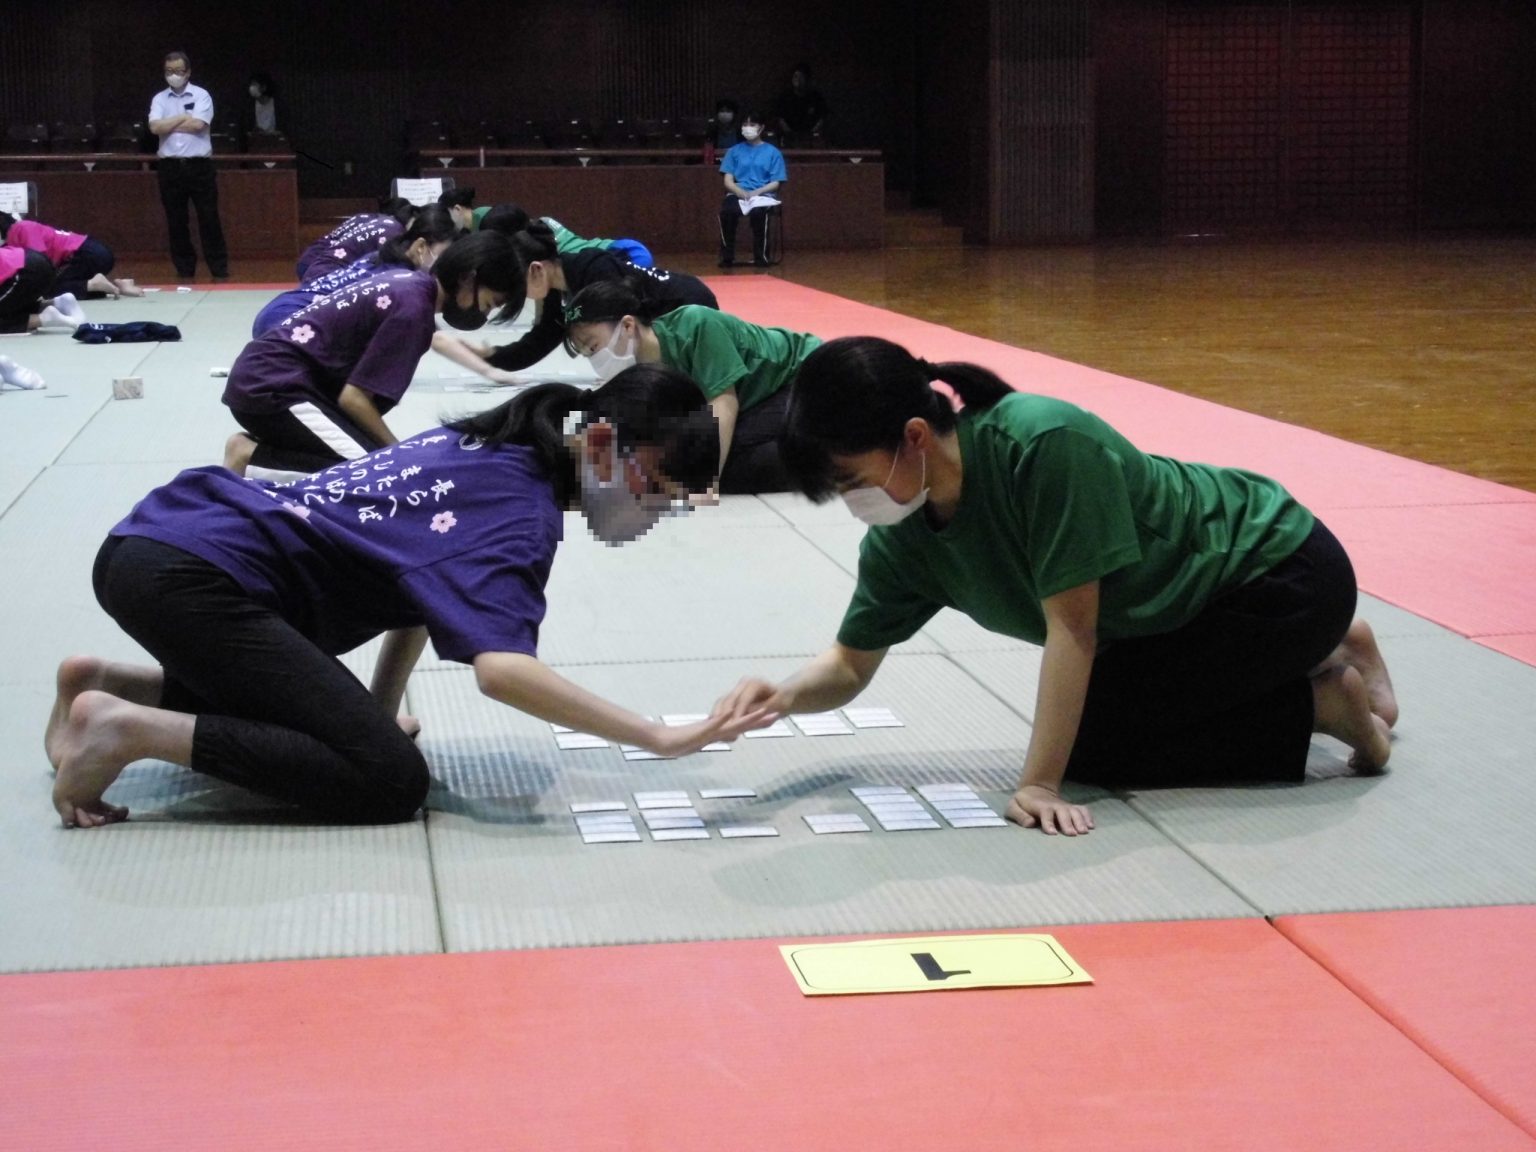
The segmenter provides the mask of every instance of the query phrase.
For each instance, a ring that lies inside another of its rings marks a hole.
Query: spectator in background
[[[197,259],[188,224],[189,203],[196,211],[204,259],[215,281],[229,279],[227,248],[218,212],[217,182],[212,157],[210,130],[214,113],[213,99],[206,90],[190,83],[190,60],[183,51],[172,51],[164,57],[165,88],[152,98],[147,127],[159,140],[157,170],[160,194],[166,217],[172,259],[179,277],[190,278],[195,275]]]
[[[143,296],[143,291],[130,279],[113,280],[106,275],[115,265],[115,254],[104,243],[83,234],[60,230],[30,220],[19,220],[7,213],[0,211],[0,239],[8,246],[44,254],[56,271],[49,293],[53,296],[67,293],[77,298],[92,296]]]
[[[264,72],[253,72],[247,86],[248,96],[242,121],[247,136],[253,132],[276,134],[281,131],[278,122],[276,106],[276,87],[270,76]]]
[[[769,266],[767,246],[767,218],[770,210],[779,203],[776,193],[788,176],[780,149],[762,140],[762,119],[749,111],[742,121],[741,130],[742,141],[731,148],[721,160],[720,170],[724,175],[726,194],[719,211],[721,242],[719,257],[720,268],[734,265],[737,228],[742,214],[747,215],[753,233],[753,265],[760,268]]]
[[[822,135],[827,111],[826,103],[819,90],[811,86],[809,65],[802,63],[796,66],[791,76],[789,89],[782,93],[777,101],[776,112],[783,142],[786,147],[818,141]]]
[[[723,98],[718,101],[712,122],[709,128],[709,134],[717,151],[723,153],[736,145],[741,139],[738,121],[739,108],[735,100]]]

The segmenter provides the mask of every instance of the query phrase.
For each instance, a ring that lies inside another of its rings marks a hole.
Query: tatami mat
[[[339,1152],[465,1148],[736,1150],[936,1149],[945,1152],[1166,1152],[1170,1149],[1354,1152],[1364,1149],[1529,1152],[1536,1143],[1261,920],[1056,927],[1057,941],[1095,978],[1092,985],[879,996],[801,997],[773,940],[16,977],[0,982],[0,1118],[12,1146],[256,1152],[321,1145]]]
[[[51,779],[41,740],[53,696],[51,682],[29,686],[6,685],[7,706],[0,718],[0,877],[0,971],[11,972],[433,951],[440,947],[424,823],[360,828],[319,825],[251,794],[169,765],[145,762],[129,767],[109,795],[132,810],[129,822],[97,831],[65,830],[50,806]]]
[[[1523,813],[1536,804],[1536,778],[1531,769],[1531,752],[1536,746],[1536,669],[1463,640],[1429,636],[1395,638],[1388,651],[1402,712],[1388,774],[1375,778],[1339,778],[1280,788],[1148,791],[1135,795],[1132,805],[1269,914],[1481,904],[1536,902],[1536,852]],[[1335,766],[1343,768],[1339,746],[1318,737],[1313,748],[1333,750]]]
[[[855,735],[741,740],[728,752],[702,753],[680,761],[626,761],[617,748],[561,752],[546,724],[474,695],[471,673],[433,672],[415,678],[413,703],[424,724],[423,741],[438,780],[428,824],[447,946],[454,950],[772,935],[1009,926],[1044,919],[1075,921],[1231,916],[1253,911],[1223,885],[1114,799],[1095,799],[1096,832],[1082,839],[1051,838],[1014,828],[815,836],[801,818],[808,813],[861,811],[849,786],[964,781],[976,786],[1000,812],[1016,778],[1029,729],[1015,714],[976,688],[942,656],[890,656],[863,702],[892,707],[907,727],[858,731]],[[633,790],[687,789],[707,821],[770,822],[781,833],[774,839],[583,845],[568,808],[571,801],[632,800]],[[744,673],[782,677],[795,661],[737,661],[565,668],[578,683],[652,715],[704,711]],[[756,789],[755,800],[701,801],[698,788],[737,786]]]

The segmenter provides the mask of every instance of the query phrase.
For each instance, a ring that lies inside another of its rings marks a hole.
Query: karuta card
[[[860,729],[905,727],[904,723],[888,708],[872,707],[851,707],[842,709],[843,714],[854,727]]]
[[[773,837],[779,836],[778,830],[769,825],[724,825],[717,828],[722,839]]]

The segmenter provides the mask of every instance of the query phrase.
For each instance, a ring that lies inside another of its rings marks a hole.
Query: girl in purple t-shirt
[[[449,244],[429,271],[392,267],[313,302],[246,346],[231,369],[222,399],[244,429],[226,443],[225,466],[241,475],[252,465],[270,470],[301,473],[316,471],[397,442],[382,417],[402,398],[436,330],[435,315],[440,312],[450,325],[464,330],[480,327],[491,309],[508,306],[515,312],[522,307],[525,273],[512,241],[495,233],[478,233]]]
[[[107,275],[115,265],[115,255],[107,245],[87,235],[58,229],[29,220],[19,220],[7,213],[0,212],[0,235],[5,245],[43,253],[56,271],[51,290],[52,295],[68,293],[75,297],[142,296],[143,292],[130,278],[112,279]]]
[[[159,663],[147,668],[81,656],[63,661],[45,743],[55,769],[54,806],[66,826],[95,827],[127,817],[103,795],[127,764],[142,757],[168,760],[344,823],[410,820],[426,798],[430,776],[410,718],[397,716],[408,676],[429,635],[441,657],[472,665],[482,693],[544,720],[676,757],[772,721],[765,711],[668,728],[589,693],[539,661],[536,652],[547,581],[568,508],[580,508],[594,534],[612,545],[632,540],[714,483],[718,455],[716,423],[696,385],[675,370],[646,364],[630,369],[594,392],[556,383],[534,388],[499,407],[282,486],[240,478],[221,468],[190,469],[150,494],[112,531],[97,557],[93,581],[99,602]],[[368,689],[334,656],[383,633],[385,640]]]
[[[296,274],[302,285],[348,265],[371,252],[375,252],[390,240],[402,234],[411,223],[416,211],[415,207],[402,198],[392,198],[381,202],[379,212],[354,215],[310,245],[300,256],[296,265]]]

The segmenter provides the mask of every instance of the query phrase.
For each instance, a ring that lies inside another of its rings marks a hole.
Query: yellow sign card
[[[964,988],[1092,983],[1092,979],[1065,951],[1053,936],[1042,934],[991,934],[867,940],[854,942],[779,946],[781,951],[804,995],[832,995],[932,991]]]

